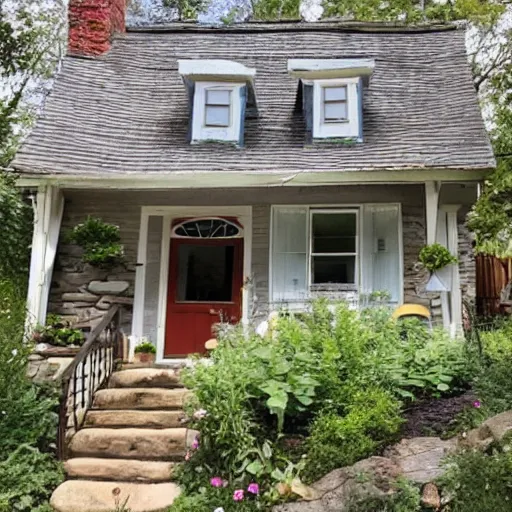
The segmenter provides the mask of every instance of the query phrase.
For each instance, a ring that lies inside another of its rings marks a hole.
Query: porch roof
[[[373,25],[318,23],[262,23],[211,28],[180,24],[162,28],[137,29],[116,37],[111,51],[103,58],[89,59],[67,56],[41,118],[13,162],[13,167],[22,174],[108,175],[113,176],[151,174],[165,175],[183,172],[310,172],[445,169],[488,169],[494,167],[495,161],[482,119],[467,60],[464,31],[444,26],[410,29]],[[287,71],[288,59],[319,59],[367,58],[375,60],[375,69],[364,99],[364,143],[352,145],[330,142],[306,144],[304,120],[296,107],[298,83]],[[245,148],[217,144],[190,145],[187,141],[188,119],[187,95],[178,72],[178,59],[230,59],[256,70],[255,87],[258,93],[259,117],[245,120]]]

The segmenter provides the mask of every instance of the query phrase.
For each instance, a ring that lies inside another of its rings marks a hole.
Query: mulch
[[[472,391],[468,391],[461,395],[442,398],[434,398],[416,402],[407,407],[404,412],[405,422],[403,425],[401,434],[402,438],[408,438],[426,436],[442,436],[453,427],[455,418],[466,408],[471,406],[476,398]]]

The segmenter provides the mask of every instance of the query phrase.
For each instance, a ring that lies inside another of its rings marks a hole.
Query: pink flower
[[[188,451],[187,450],[185,457],[185,461],[189,461],[191,457],[191,453]]]
[[[221,477],[214,477],[210,479],[210,483],[213,487],[218,488],[222,487],[223,485],[223,481]]]
[[[252,494],[257,495],[259,494],[259,485],[256,483],[252,483],[248,486],[247,491]]]
[[[193,450],[197,450],[199,447],[199,438],[200,437],[196,436],[191,446],[191,447]]]
[[[244,498],[244,490],[242,489],[238,489],[234,491],[233,498],[234,501],[242,501]]]
[[[481,406],[481,402],[477,400],[473,402],[473,407],[478,408],[482,407]]]

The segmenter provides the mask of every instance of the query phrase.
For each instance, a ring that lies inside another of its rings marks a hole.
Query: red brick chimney
[[[110,49],[112,35],[116,32],[125,32],[126,0],[69,0],[69,9],[68,13],[69,21],[68,50],[71,54],[94,56],[102,55]]]

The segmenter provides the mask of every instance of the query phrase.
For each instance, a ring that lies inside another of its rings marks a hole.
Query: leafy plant
[[[156,354],[156,348],[154,344],[148,341],[149,342],[145,342],[141,343],[135,347],[135,353]]]
[[[419,256],[419,260],[427,270],[433,272],[441,269],[450,264],[454,264],[458,262],[458,259],[453,255],[450,252],[447,248],[437,243],[436,243],[422,247]]]
[[[112,268],[124,262],[124,249],[121,240],[119,227],[105,222],[98,218],[88,217],[86,221],[75,226],[68,236],[69,241],[78,245],[84,249],[84,253],[83,257],[84,261],[94,266],[102,268]]]
[[[50,314],[47,318],[47,326],[37,326],[32,336],[32,340],[36,343],[46,343],[55,346],[81,346],[85,341],[85,334],[79,329],[70,328],[68,323],[62,321],[59,316]]]

